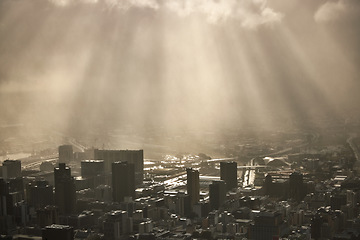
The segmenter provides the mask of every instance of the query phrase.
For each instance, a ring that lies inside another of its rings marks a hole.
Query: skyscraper
[[[66,167],[65,163],[59,163],[59,167],[55,168],[54,169],[55,191],[55,202],[56,204],[59,208],[59,212],[62,214],[70,214],[74,212],[75,211],[76,195],[75,183],[73,177],[71,177],[71,169],[68,167]]]
[[[221,162],[220,165],[220,176],[221,180],[225,181],[226,185],[226,190],[228,191],[234,188],[237,188],[237,163],[235,162]]]
[[[290,175],[289,180],[289,197],[295,199],[296,201],[300,201],[305,197],[306,193],[306,187],[303,181],[303,176],[301,173],[297,172],[294,172]]]
[[[94,149],[94,159],[99,160],[104,160],[104,167],[106,172],[110,172],[112,169],[112,163],[120,161],[126,162],[134,164],[135,174],[135,185],[142,184],[143,180],[144,157],[143,150],[104,150]]]
[[[74,155],[73,150],[73,149],[72,145],[62,145],[58,147],[59,159],[59,163],[67,163],[73,160]]]
[[[209,185],[209,191],[210,205],[211,209],[218,209],[222,206],[225,201],[226,197],[226,185],[224,181],[220,180],[221,181],[213,181],[212,184]]]
[[[19,177],[21,176],[21,161],[19,160],[6,160],[3,162],[2,169],[2,177],[5,179],[7,179]]]
[[[191,205],[193,205],[199,201],[200,197],[200,193],[199,176],[199,171],[191,168],[187,168],[186,170],[187,174],[187,193],[189,196]]]
[[[134,164],[126,162],[116,162],[112,163],[112,180],[113,196],[113,200],[119,202],[123,202],[125,197],[129,196],[134,198],[135,196],[135,175]]]

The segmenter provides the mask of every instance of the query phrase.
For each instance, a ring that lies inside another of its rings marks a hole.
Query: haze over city
[[[38,0],[0,0],[0,239],[15,240],[172,240],[208,239],[259,240],[360,240],[360,235],[360,27],[360,0]]]
[[[128,126],[138,129],[160,127],[169,132],[197,131],[202,132],[223,128],[236,129],[250,126],[260,129],[271,129],[320,125],[318,119],[332,119],[342,122],[358,118],[360,47],[360,3],[355,0],[326,1],[232,0],[211,1],[199,0],[124,0],[53,0],[15,1],[5,0],[0,2],[0,71],[1,125],[24,124],[34,126],[48,126],[62,132],[77,132],[85,135],[88,129],[112,130]]]

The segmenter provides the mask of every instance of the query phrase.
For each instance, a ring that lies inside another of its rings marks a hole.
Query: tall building
[[[104,167],[106,172],[110,172],[112,169],[112,163],[120,161],[134,164],[135,172],[135,184],[137,185],[142,184],[143,180],[143,176],[144,172],[143,173],[144,163],[144,157],[143,150],[104,150],[94,149],[94,159],[99,160],[104,160]]]
[[[303,176],[301,173],[297,172],[294,172],[290,175],[289,180],[289,197],[295,199],[296,201],[300,201],[305,197],[306,193],[306,187],[303,181]]]
[[[224,181],[220,180],[221,181],[213,181],[212,184],[209,185],[209,190],[210,206],[212,210],[216,209],[217,210],[222,206],[225,201],[226,197],[226,185]]]
[[[59,225],[53,224],[49,226],[46,226],[42,231],[42,239],[45,240],[73,240],[74,238],[74,230],[72,227],[65,225]]]
[[[235,162],[221,162],[220,165],[220,176],[221,180],[225,181],[226,185],[226,190],[228,191],[234,188],[237,188],[237,163]]]
[[[7,179],[19,177],[21,176],[21,161],[19,160],[6,160],[3,162],[2,169],[2,177],[5,179]]]
[[[46,207],[48,205],[53,205],[54,201],[53,186],[49,185],[47,181],[43,180],[40,180],[29,183],[27,189],[27,200],[30,206],[33,206],[35,209],[42,208]]]
[[[13,200],[13,196],[9,193],[9,188],[8,184],[4,179],[0,179],[0,235],[10,235],[15,232],[16,228],[15,223],[15,218],[14,216],[15,212]]]
[[[82,160],[81,163],[81,176],[84,178],[92,178],[98,176],[96,175],[100,175],[104,174],[104,161],[102,160]]]
[[[193,205],[197,203],[199,201],[200,197],[200,192],[199,175],[199,171],[191,168],[187,168],[186,170],[187,174],[187,193],[189,196],[191,205]]]
[[[132,225],[131,218],[128,217],[128,213],[125,211],[118,210],[116,211],[112,211],[106,214],[106,218],[104,222],[104,235],[105,239],[110,240],[120,240],[122,235],[126,235],[132,231]]]
[[[71,177],[71,169],[68,167],[66,167],[65,163],[59,163],[59,167],[55,168],[54,169],[55,191],[55,202],[58,207],[59,207],[59,211],[61,214],[65,214],[65,215],[73,213],[75,211],[76,195],[75,182],[73,177]]]
[[[62,145],[58,147],[59,159],[59,163],[67,163],[73,160],[74,156],[73,147],[72,145]]]
[[[117,202],[123,202],[125,197],[135,197],[135,175],[134,164],[126,162],[116,162],[112,163],[112,180],[113,196],[113,200]]]

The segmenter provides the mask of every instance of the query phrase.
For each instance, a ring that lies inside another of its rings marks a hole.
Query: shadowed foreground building
[[[112,179],[113,197],[113,201],[119,202],[123,202],[125,197],[132,197],[134,200],[135,194],[135,175],[134,164],[133,164],[126,162],[115,162],[113,163],[112,164]]]
[[[235,162],[221,162],[220,165],[220,179],[226,182],[226,190],[228,191],[232,189],[237,188],[237,163]]]
[[[189,196],[191,205],[193,205],[197,203],[199,201],[200,197],[200,192],[199,175],[199,171],[191,168],[187,168],[186,170],[187,174],[187,193]]]
[[[210,202],[210,206],[212,210],[216,209],[217,210],[222,206],[225,201],[226,197],[226,185],[224,181],[220,180],[221,181],[213,181],[212,184],[209,185],[209,192]]]
[[[65,225],[58,225],[54,224],[44,228],[42,231],[42,239],[45,240],[73,240],[74,238],[74,230],[72,227]]]
[[[74,212],[75,210],[76,197],[76,193],[75,182],[73,177],[71,177],[71,169],[64,164],[66,163],[59,163],[59,167],[55,168],[54,169],[55,191],[55,202],[59,209],[60,214],[63,214],[68,215]]]

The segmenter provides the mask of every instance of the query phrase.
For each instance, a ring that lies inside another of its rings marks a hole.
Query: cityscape
[[[55,0],[0,0],[0,239],[13,240],[238,240],[360,240],[360,0]]]
[[[360,224],[359,211],[360,207],[359,148],[360,142],[354,133],[358,123],[349,123],[345,125],[331,123],[326,128],[311,132],[294,131],[269,133],[273,141],[263,140],[253,133],[238,132],[229,134],[221,148],[214,148],[212,154],[216,155],[173,152],[149,159],[144,149],[109,149],[93,147],[72,138],[62,138],[64,144],[31,154],[18,160],[7,159],[2,161],[1,198],[1,239],[8,239],[172,239],[358,239]],[[215,139],[207,138],[207,144],[214,144]],[[8,152],[4,157],[20,155]]]

